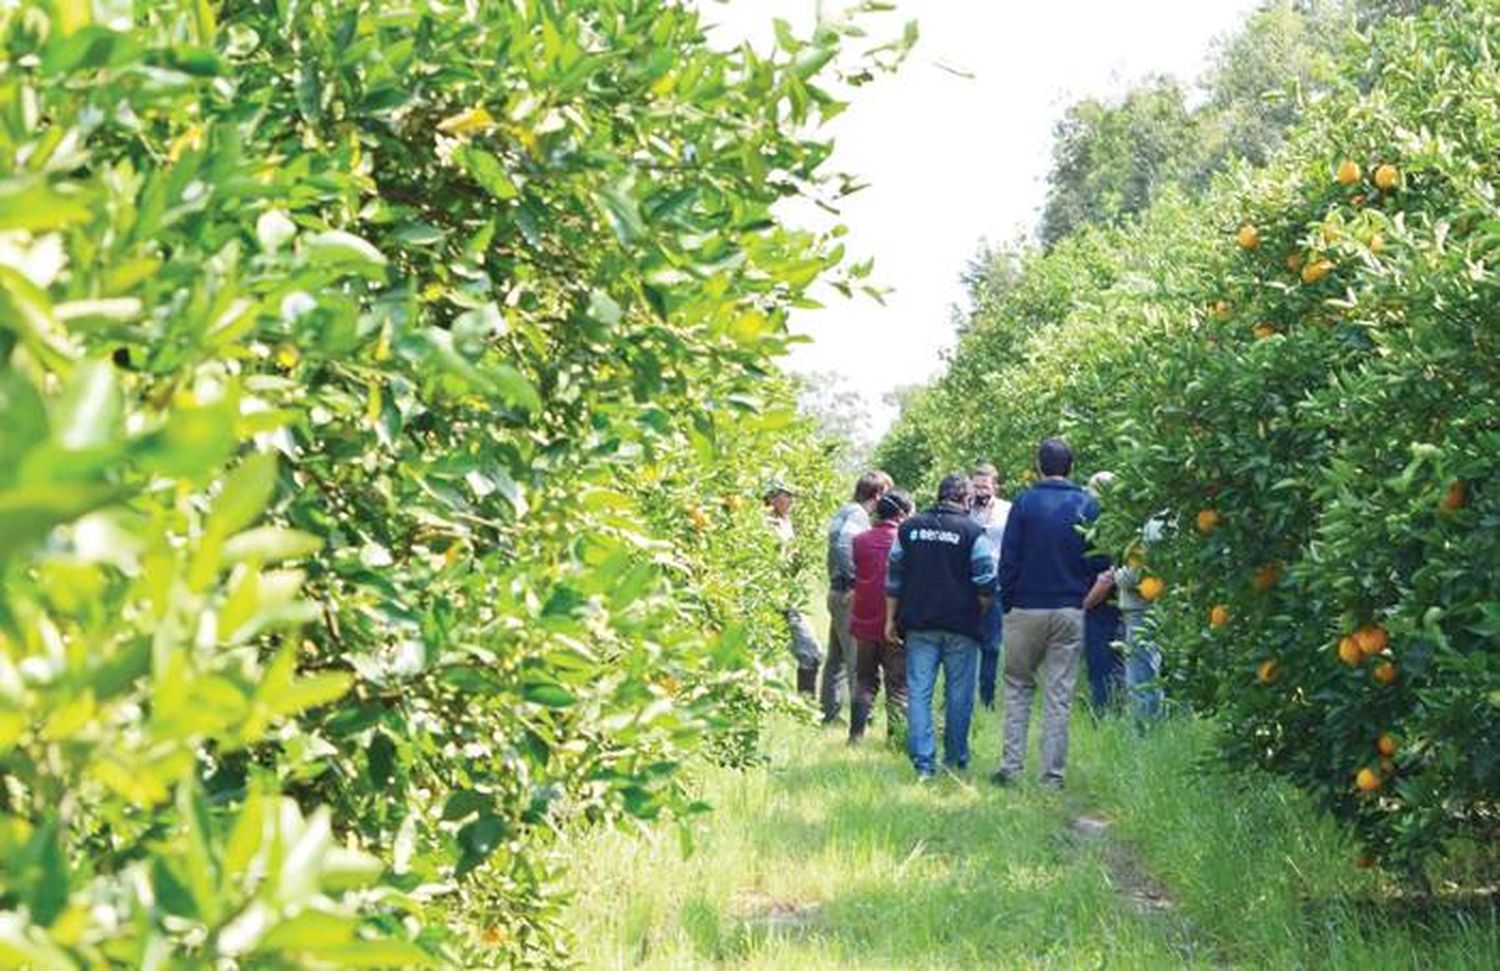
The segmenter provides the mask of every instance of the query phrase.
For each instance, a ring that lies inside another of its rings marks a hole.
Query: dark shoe
[[[1015,779],[1011,776],[1002,771],[997,771],[989,777],[992,784],[998,787],[1009,787],[1015,784]]]
[[[1057,778],[1049,778],[1045,777],[1038,781],[1040,788],[1050,791],[1061,791],[1064,787],[1063,779]]]
[[[870,706],[855,701],[851,706],[850,737],[852,741],[863,735],[869,721]]]
[[[810,699],[815,698],[817,683],[817,668],[808,669],[798,668],[797,673],[797,689],[798,693]]]

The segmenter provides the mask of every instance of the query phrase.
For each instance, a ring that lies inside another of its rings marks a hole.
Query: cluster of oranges
[[[1368,659],[1374,658],[1386,651],[1389,645],[1389,638],[1385,629],[1377,625],[1369,625],[1360,628],[1340,638],[1337,645],[1337,653],[1340,660],[1351,668],[1360,666]],[[1379,662],[1371,673],[1375,680],[1386,685],[1394,684],[1398,678],[1397,667],[1392,660],[1387,659]]]

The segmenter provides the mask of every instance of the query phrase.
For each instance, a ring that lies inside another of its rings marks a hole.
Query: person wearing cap
[[[1002,480],[998,469],[991,463],[981,463],[971,471],[972,515],[984,528],[996,552],[1000,548],[1011,504],[996,494]],[[979,700],[987,708],[993,709],[994,705],[1002,640],[1002,610],[998,599],[992,603],[981,618],[978,687]]]
[[[818,670],[822,649],[801,610],[792,603],[782,608],[790,636],[791,650],[797,665],[797,691],[811,700],[815,694]],[[790,515],[795,495],[794,490],[780,480],[773,480],[762,493],[766,511],[765,519],[768,527],[779,542],[784,559],[790,561],[795,546],[795,530]]]
[[[908,752],[920,782],[933,778],[936,770],[936,748],[932,706],[938,669],[943,669],[945,695],[943,765],[965,772],[969,759],[968,741],[974,699],[980,618],[995,594],[996,556],[986,532],[970,515],[970,480],[956,472],[943,478],[934,507],[903,522],[890,551],[887,579],[887,640],[904,644],[907,663],[908,709]]]
[[[886,641],[886,609],[885,590],[890,549],[894,543],[899,525],[912,512],[913,503],[906,493],[893,489],[882,496],[876,505],[874,521],[869,529],[855,537],[853,544],[856,580],[850,627],[857,643],[856,688],[851,710],[849,741],[854,745],[860,741],[868,724],[883,676],[886,693],[887,734],[893,740],[899,737],[904,726],[907,701],[905,659],[902,645]]]
[[[1037,451],[1037,470],[1041,478],[1014,501],[1003,538],[999,570],[1000,595],[1003,607],[1005,708],[1002,762],[992,781],[1003,786],[1018,780],[1023,768],[1038,672],[1043,674],[1043,723],[1041,747],[1041,780],[1044,787],[1061,788],[1068,749],[1069,722],[1084,631],[1083,602],[1105,562],[1089,553],[1083,530],[1098,518],[1098,501],[1069,479],[1073,464],[1072,452],[1060,438],[1043,440]]]
[[[828,644],[820,682],[820,699],[825,726],[838,722],[846,696],[852,700],[858,647],[849,627],[855,581],[853,539],[869,527],[869,517],[879,499],[894,483],[883,471],[873,470],[864,473],[857,481],[851,501],[840,508],[830,521],[826,534],[829,587],[827,603],[830,620]]]

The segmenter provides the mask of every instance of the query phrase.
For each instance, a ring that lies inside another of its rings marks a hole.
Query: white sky
[[[1207,66],[1215,39],[1233,30],[1257,4],[1255,0],[903,0],[895,12],[867,16],[862,22],[873,38],[895,38],[908,18],[918,19],[922,38],[901,71],[853,92],[850,108],[827,128],[837,145],[830,169],[854,172],[871,186],[845,201],[842,214],[851,258],[875,257],[875,283],[892,289],[883,306],[865,297],[850,302],[829,292],[825,309],[794,314],[793,329],[814,339],[794,352],[788,364],[796,371],[834,371],[867,396],[871,435],[879,437],[895,415],[879,401],[887,391],[933,377],[954,337],[949,308],[966,301],[958,277],[983,238],[1002,243],[1033,230],[1044,196],[1053,127],[1069,104],[1086,96],[1112,96],[1147,74],[1162,73],[1195,82]],[[805,37],[814,18],[816,0],[698,0],[718,46],[730,46],[745,38],[762,51],[772,43],[772,18],[788,19]],[[957,67],[975,77],[962,78],[936,65]]]

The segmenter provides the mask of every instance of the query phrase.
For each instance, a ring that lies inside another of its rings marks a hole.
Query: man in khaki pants
[[[1105,560],[1089,557],[1082,529],[1097,518],[1099,508],[1095,499],[1069,479],[1073,463],[1071,451],[1059,438],[1042,441],[1036,458],[1041,480],[1023,493],[1012,505],[1002,541],[999,571],[999,593],[1003,607],[1004,677],[1004,734],[1001,767],[991,780],[1002,786],[1016,781],[1023,770],[1037,673],[1043,671],[1042,785],[1056,788],[1062,785],[1068,745],[1068,726],[1084,632],[1083,600]]]

